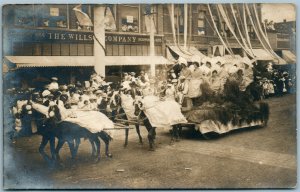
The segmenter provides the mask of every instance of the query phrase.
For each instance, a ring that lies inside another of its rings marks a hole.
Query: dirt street
[[[18,139],[15,143],[10,143],[6,138],[4,151],[4,188],[26,188],[37,189],[60,188],[154,188],[283,188],[296,186],[296,108],[295,95],[287,95],[280,98],[271,98],[266,100],[270,105],[270,119],[267,127],[261,128],[253,128],[235,131],[214,139],[206,140],[199,134],[189,130],[183,130],[183,139],[170,146],[170,134],[167,128],[157,130],[156,151],[148,151],[147,133],[145,128],[141,128],[142,135],[144,140],[144,145],[139,145],[137,135],[134,129],[130,130],[129,141],[127,148],[123,148],[124,136],[124,131],[118,131],[110,147],[113,158],[105,158],[104,153],[104,142],[101,146],[102,160],[96,164],[90,157],[91,147],[88,141],[83,141],[79,148],[78,157],[75,163],[71,163],[69,150],[66,144],[62,149],[61,154],[63,164],[61,168],[49,169],[38,152],[38,147],[41,140],[40,136],[27,137]]]

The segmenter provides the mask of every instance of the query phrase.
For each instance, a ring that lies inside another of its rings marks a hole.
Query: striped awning
[[[23,67],[73,67],[77,67],[82,66],[87,67],[94,66],[94,57],[92,56],[6,56],[7,59],[11,62],[16,64],[18,68]]]
[[[167,51],[167,57],[169,60],[173,60],[175,59],[171,52],[172,51],[177,55],[185,59],[190,62],[194,61],[198,61],[199,63],[198,59],[200,60],[206,57],[206,56],[199,51],[196,47],[191,46],[189,47],[185,50],[183,46],[170,46],[172,45],[168,46],[170,50]]]
[[[23,67],[92,67],[97,63],[94,56],[5,56],[9,61],[16,64],[18,68]],[[105,65],[109,66],[118,65],[141,65],[162,64],[171,64],[175,63],[171,61],[162,56],[106,56],[103,58]]]
[[[282,50],[282,55],[284,60],[287,61],[288,64],[296,64],[296,57],[291,51],[287,50]]]

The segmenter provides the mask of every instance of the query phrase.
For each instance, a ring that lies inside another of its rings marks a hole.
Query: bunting
[[[231,33],[232,33],[238,43],[242,48],[248,55],[253,56],[242,44],[235,33],[232,25],[227,15],[226,14],[224,9],[222,5],[220,4],[217,5],[217,6],[220,12],[220,13],[224,20]]]
[[[237,29],[238,31],[243,44],[246,49],[249,50],[249,48],[245,40],[244,36],[243,36],[238,23],[235,13],[234,9],[232,4],[230,4],[230,6],[233,16],[235,23],[235,24],[237,27]],[[253,58],[253,53],[251,52],[252,55],[251,55]]]
[[[208,5],[208,10],[212,21],[213,23],[213,27],[214,25],[215,30],[217,33],[221,42],[224,46],[226,50],[230,53],[233,58],[234,56],[232,52],[231,54],[231,52],[225,43],[217,28],[216,24],[213,17],[210,6],[208,3],[207,7]]]
[[[115,19],[113,15],[113,9],[112,5],[107,5],[107,7],[105,9],[105,16],[104,20],[105,30],[114,31],[116,31],[116,26]]]
[[[234,55],[229,43],[228,38],[227,40],[227,35],[225,29],[223,24],[222,26],[223,21],[222,23],[222,16],[221,18],[220,13],[218,9],[215,10],[217,10],[217,14],[219,18],[219,22],[221,25],[222,33],[223,31],[225,41],[228,46],[229,50],[230,50],[232,55]],[[223,49],[224,51],[224,55],[225,53],[225,49]],[[212,49],[214,50],[214,48]],[[214,53],[214,51],[212,52]]]
[[[187,45],[186,47],[187,41],[187,37],[188,21],[188,6],[185,2],[184,7],[184,48],[185,52],[187,49]]]
[[[243,18],[245,33],[246,39],[247,41],[252,54],[254,55],[251,42],[249,35],[248,27],[247,25],[247,21],[246,14],[245,5],[243,5]]]
[[[168,4],[168,9],[170,17],[172,31],[173,37],[174,45],[177,45],[177,41],[175,28],[174,13],[174,4],[170,4],[169,6]]]
[[[88,27],[93,26],[93,24],[90,18],[87,14],[82,11],[81,5],[78,5],[73,8],[73,9],[75,13],[77,19],[79,23],[79,25],[83,26],[87,26]]]
[[[273,57],[275,56],[270,52],[270,51],[271,50],[267,49],[264,43],[261,38],[259,33],[255,25],[253,19],[252,21],[252,16],[250,11],[247,5],[245,5],[245,8],[251,23],[251,26],[252,24],[254,30],[257,37],[264,49],[266,51]]]

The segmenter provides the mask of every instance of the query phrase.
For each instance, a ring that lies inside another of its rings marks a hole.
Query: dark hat
[[[130,84],[130,86],[137,86],[136,82],[134,81],[133,80]]]

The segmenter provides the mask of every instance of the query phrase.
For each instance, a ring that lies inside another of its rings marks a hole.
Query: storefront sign
[[[91,32],[83,32],[77,31],[79,32],[54,30],[38,29],[31,30],[27,29],[18,29],[17,28],[9,30],[7,34],[8,38],[13,37],[14,37],[13,41],[17,41],[38,42],[50,42],[48,43],[62,42],[71,43],[69,42],[76,43],[93,43],[93,33]]]
[[[108,44],[137,44],[141,45],[145,44],[145,45],[150,43],[150,39],[149,35],[137,35],[113,34],[106,34],[105,41]],[[155,37],[155,44],[158,45],[162,44],[162,37]]]
[[[89,43],[93,43],[93,32],[85,32],[75,31],[77,32],[70,31],[48,30],[42,30],[34,29],[36,30],[20,29],[13,29],[8,31],[7,38],[14,37],[13,41],[41,42],[51,42],[49,43],[62,42]],[[107,44],[128,44],[145,45],[150,43],[150,39],[149,35],[122,34],[112,33],[106,33],[105,40]],[[162,45],[162,36],[155,36],[155,45]]]

